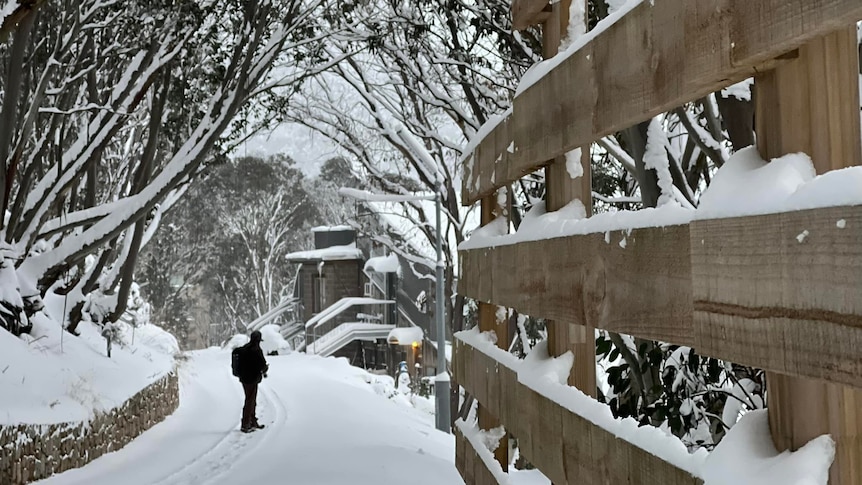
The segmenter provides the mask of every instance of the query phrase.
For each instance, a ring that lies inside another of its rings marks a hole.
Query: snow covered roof
[[[334,246],[322,249],[309,250],[291,253],[285,256],[286,260],[292,262],[305,262],[328,261],[351,260],[360,260],[364,258],[361,250],[357,248],[355,243],[342,246]]]
[[[366,297],[345,297],[325,309],[306,322],[305,327],[306,329],[319,326],[325,323],[352,306],[361,305],[386,304],[391,304],[395,302],[391,300],[384,300]]]
[[[424,338],[424,333],[422,329],[414,326],[415,327],[409,327],[395,328],[390,331],[387,339],[390,344],[401,345],[410,345],[416,342],[421,342]]]
[[[318,226],[311,229],[311,232],[327,232],[344,231],[348,231],[352,230],[352,227],[345,225],[340,225],[336,226]]]
[[[394,254],[389,254],[391,255],[371,258],[365,263],[364,271],[372,271],[380,273],[397,273],[400,269],[400,265],[398,257]]]

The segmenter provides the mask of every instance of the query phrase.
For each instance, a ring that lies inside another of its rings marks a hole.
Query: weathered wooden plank
[[[465,463],[467,451],[466,439],[457,427],[455,427],[454,432],[456,449],[455,452],[455,460],[456,468],[461,476],[465,476]]]
[[[535,420],[531,420],[532,428],[532,450],[534,454],[543,456],[544,464],[541,471],[555,484],[564,484],[568,482],[566,474],[563,452],[563,439],[562,432],[564,415],[572,414],[556,403],[534,392],[536,416],[534,415]]]
[[[862,271],[862,206],[821,209],[742,218],[696,221],[691,224],[692,283],[694,303],[695,346],[705,354],[788,374],[857,385],[862,384]]]
[[[503,118],[478,144],[472,154],[472,159],[468,164],[464,180],[471,180],[471,183],[464,183],[462,187],[462,205],[471,205],[484,198],[492,196],[501,186],[496,182],[510,178],[509,169],[509,160],[512,154],[509,150],[513,147],[512,137],[509,131],[510,115]]]
[[[556,484],[600,484],[615,483],[687,485],[695,485],[701,483],[699,479],[626,441],[619,439],[603,429],[536,392],[518,381],[515,373],[489,356],[459,340],[455,347],[454,360],[464,359],[481,370],[475,374],[507,381],[501,386],[512,389],[513,400],[506,404],[515,406],[511,412],[504,412],[502,416],[503,424],[518,437],[520,452]],[[461,383],[468,392],[484,386],[475,380],[468,380]],[[509,372],[495,372],[495,369],[505,369]]]
[[[628,127],[733,83],[767,70],[777,65],[776,59],[816,38],[851,25],[862,18],[862,3],[857,0],[772,0],[753,2],[749,0],[668,0],[660,2],[644,2],[565,60],[514,100],[514,114],[508,126],[515,144],[515,152],[507,164],[507,179],[495,178],[495,183],[489,187],[480,182],[478,192],[487,193],[537,169],[556,157],[603,136]],[[492,165],[475,165],[475,173],[493,170]],[[474,183],[471,177],[465,177],[465,185]]]
[[[593,433],[595,427],[591,427],[583,418],[575,415],[568,415],[562,422],[564,464],[568,477],[578,477],[576,484],[590,485],[606,483],[601,480],[603,474],[600,468],[602,462],[595,460],[593,456]]]
[[[803,152],[810,155],[819,173],[859,164],[862,159],[862,147],[853,133],[860,133],[857,33],[855,25],[813,41],[799,49],[798,58],[756,78],[756,110],[764,116],[757,116],[757,140],[760,153],[767,160],[789,153]]]
[[[772,371],[862,388],[862,283],[862,205],[736,218],[697,221],[689,225],[611,233],[607,244],[604,233],[552,239],[461,252],[463,272],[458,291],[468,297],[509,306],[526,314],[560,321],[585,322],[598,328],[697,348],[702,354]],[[619,246],[625,236],[625,248]]]
[[[482,381],[484,385],[482,392],[483,397],[479,399],[480,404],[477,411],[479,428],[484,429],[492,429],[499,426],[500,404],[500,387],[498,379],[487,378]],[[497,343],[500,348],[508,349],[508,319],[498,319],[497,306],[480,302],[478,310],[479,327],[483,331],[493,331],[497,337]],[[498,217],[505,216],[507,208],[501,206],[496,198],[492,195],[481,200],[481,224],[486,225]],[[508,440],[504,435],[494,453],[503,470],[507,471],[509,461],[508,452]]]
[[[456,467],[464,480],[466,485],[496,485],[499,483],[468,439],[464,435],[457,426],[454,429],[454,433],[456,445]]]
[[[570,351],[574,354],[575,360],[568,380],[569,384],[594,397],[596,390],[596,378],[594,329],[573,322],[547,320],[547,338],[549,351],[552,356],[558,356]],[[573,201],[581,201],[588,217],[592,214],[591,175],[589,145],[581,152],[580,163],[581,175],[573,178],[569,168],[568,155],[558,157],[545,168],[545,196],[547,211],[557,211]],[[543,25],[543,55],[547,58],[557,54],[563,33],[567,34],[572,0],[561,0],[553,4],[551,17]],[[576,0],[581,3],[584,12],[589,10],[586,0]]]
[[[525,446],[525,441],[520,439],[523,436],[529,438],[529,428],[516,418],[520,415],[518,407],[521,396],[517,394],[518,389],[516,372],[504,366],[498,366],[497,371],[493,378],[499,379],[502,391],[500,409],[500,418],[501,422],[510,423],[507,427],[507,431],[517,438],[519,438],[519,446]]]
[[[502,304],[529,315],[578,324],[685,345],[693,344],[688,226],[671,226],[663,228],[636,229],[629,233],[617,231],[606,234],[594,234],[544,240],[486,249],[461,251],[462,273],[458,288],[461,294],[481,301]]]
[[[512,20],[512,26],[513,30],[523,30],[540,23],[544,20],[543,12],[549,5],[549,0],[513,0],[511,8]]]
[[[461,475],[465,482],[465,484],[474,485],[476,484],[475,469],[476,469],[475,465],[476,461],[481,462],[481,459],[466,438],[461,435],[463,439],[462,447],[464,445],[464,467],[461,471]],[[455,431],[457,434],[459,431],[456,426]]]
[[[861,164],[859,112],[857,39],[855,26],[849,26],[826,36],[818,38],[799,48],[795,59],[769,73],[755,78],[756,95],[757,146],[767,160],[791,152],[802,151],[811,155],[818,173]],[[858,484],[862,479],[862,391],[837,384],[803,378],[785,370],[766,374],[769,421],[773,441],[779,450],[797,449],[816,436],[829,433],[835,441],[836,455],[829,473],[829,482],[835,485]],[[851,364],[858,363],[858,346],[847,347],[859,342],[845,325],[835,325],[835,318],[822,317],[823,311],[832,317],[856,310],[852,298],[840,302],[840,295],[826,295],[824,301],[812,307],[808,301],[790,300],[795,311],[815,309],[822,314],[811,315],[811,321],[800,321],[799,317],[784,314],[777,330],[791,356],[807,356],[805,364],[818,370],[821,363],[842,362],[840,357],[849,357]],[[777,288],[795,298],[794,292],[802,290],[793,278],[808,277],[815,286],[824,278],[837,279],[838,285],[849,283],[842,273],[851,269],[843,265],[841,246],[814,253],[812,274],[791,273],[775,283]],[[803,233],[797,243],[818,244],[818,240]],[[845,353],[823,359],[823,353],[830,353],[833,345]],[[786,243],[780,247],[790,259],[797,255]],[[818,230],[836,230],[828,221],[817,220],[827,226]],[[777,9],[774,14],[784,18],[788,14]],[[811,2],[813,7],[824,8],[819,2]],[[838,340],[833,343],[829,338],[838,335]],[[853,321],[842,322],[852,327]],[[822,16],[822,10],[812,13]]]

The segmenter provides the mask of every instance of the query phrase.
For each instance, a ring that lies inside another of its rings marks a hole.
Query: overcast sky
[[[325,137],[303,126],[295,124],[283,124],[270,131],[264,131],[259,133],[236,150],[235,156],[267,156],[282,153],[287,155],[294,159],[307,176],[315,176],[319,173],[320,167],[324,161],[336,155],[336,146]]]

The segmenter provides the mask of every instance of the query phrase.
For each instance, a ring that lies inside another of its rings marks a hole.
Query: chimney
[[[355,231],[348,226],[334,226],[332,227],[323,226],[313,228],[312,231],[314,233],[315,249],[323,249],[335,246],[346,246],[355,243]]]

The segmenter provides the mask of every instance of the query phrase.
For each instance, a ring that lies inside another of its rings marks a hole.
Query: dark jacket
[[[238,361],[239,373],[238,378],[243,383],[260,383],[264,374],[269,370],[262,350],[258,342],[250,342],[239,348],[239,363]]]

